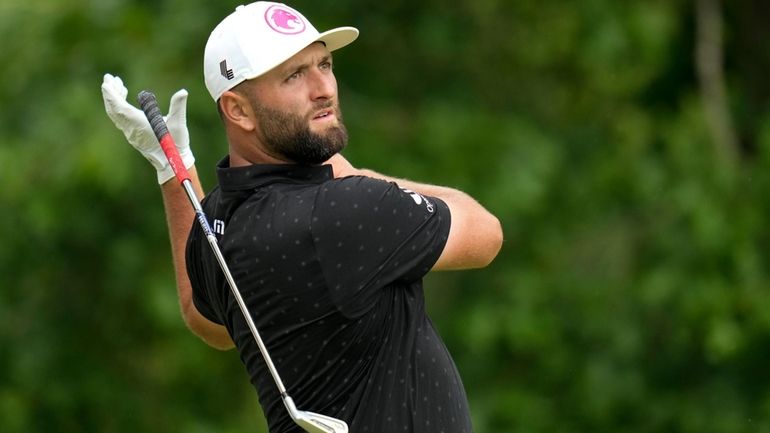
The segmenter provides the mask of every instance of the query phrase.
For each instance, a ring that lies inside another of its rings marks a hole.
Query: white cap
[[[269,71],[290,58],[314,42],[322,41],[330,51],[346,46],[358,37],[359,31],[353,27],[339,27],[320,34],[315,28],[302,14],[288,6],[278,3],[259,1],[250,4],[237,6],[236,10],[219,23],[210,35],[205,48],[204,59],[204,74],[206,87],[215,101],[226,91],[246,80],[255,78]]]

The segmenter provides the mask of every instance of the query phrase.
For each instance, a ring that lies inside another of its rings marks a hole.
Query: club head
[[[348,433],[349,430],[347,424],[341,420],[327,416],[311,412],[298,410],[290,396],[284,396],[284,402],[290,415],[294,422],[306,431],[310,433]]]
[[[295,423],[301,427],[306,431],[312,433],[348,433],[348,427],[346,423],[338,419],[315,413],[302,411],[299,411],[297,418],[294,418]]]

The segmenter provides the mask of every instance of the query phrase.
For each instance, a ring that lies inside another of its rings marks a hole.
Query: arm
[[[392,178],[370,170],[360,170],[361,175],[396,183],[399,187],[411,190],[423,195],[436,197],[444,201],[448,205],[451,215],[451,225],[448,239],[443,251],[431,270],[453,270],[479,268],[487,266],[497,255],[502,245],[503,237],[502,229],[498,219],[467,194],[458,190],[447,187],[419,183],[403,179]]]
[[[180,306],[184,320],[190,330],[210,345],[219,349],[228,349],[234,346],[225,328],[208,320],[199,313],[192,302],[192,288],[186,271],[185,254],[186,244],[194,214],[183,188],[176,181],[168,182],[175,176],[144,114],[126,101],[127,90],[120,78],[106,73],[101,87],[106,111],[111,120],[123,133],[129,143],[138,151],[156,168],[158,182],[161,188],[168,224]],[[194,158],[189,146],[189,136],[186,126],[186,105],[187,91],[181,90],[172,96],[169,113],[165,120],[173,137],[182,160],[190,175],[197,196],[202,197],[203,193],[197,173],[194,168]]]
[[[396,183],[399,187],[411,190],[423,195],[439,198],[448,205],[452,219],[448,240],[441,255],[431,270],[453,270],[485,267],[496,257],[502,245],[503,235],[499,220],[471,197],[465,193],[452,188],[426,184],[391,177],[366,169],[355,169],[342,155],[338,154],[329,160],[336,178],[352,175],[361,175]]]
[[[183,189],[176,181],[172,180],[161,185],[164,207],[166,213],[177,285],[177,291],[182,315],[188,329],[209,345],[220,350],[227,350],[235,347],[225,327],[210,321],[200,314],[193,303],[192,294],[192,287],[186,270],[185,251],[190,228],[195,218],[195,214]],[[203,195],[202,188],[194,166],[188,169],[196,194],[200,199]]]

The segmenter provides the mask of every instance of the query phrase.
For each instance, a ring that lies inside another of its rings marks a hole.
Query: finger
[[[111,118],[116,111],[116,106],[119,99],[115,94],[113,89],[111,86],[110,81],[105,78],[105,81],[102,83],[101,88],[104,103],[108,116],[109,114]]]
[[[106,74],[102,86],[103,98],[106,112],[120,130],[130,126],[131,122],[147,122],[141,111],[126,101],[127,90],[122,81],[119,77]]]
[[[102,86],[105,91],[109,92],[110,95],[116,99],[120,99],[125,100],[128,92],[122,81],[120,77],[109,75],[111,74],[105,74],[104,80]]]
[[[126,103],[124,99],[117,95],[115,89],[108,83],[104,83],[101,88],[102,88],[103,99],[106,111],[109,116],[115,120],[114,116],[124,111],[123,107]]]
[[[182,124],[186,123],[186,104],[188,93],[185,89],[181,89],[172,96],[169,109],[168,118],[171,119],[176,119],[182,123]]]
[[[123,100],[126,100],[127,95],[128,91],[122,80],[119,76],[114,76],[112,82],[112,87],[116,90],[116,94]]]

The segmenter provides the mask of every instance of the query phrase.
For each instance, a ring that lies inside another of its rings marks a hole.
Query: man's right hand
[[[119,77],[105,74],[101,88],[106,112],[117,128],[121,130],[130,144],[136,149],[156,168],[158,183],[163,184],[175,176],[144,113],[126,101],[127,89]],[[164,119],[173,138],[185,167],[189,169],[193,165],[195,160],[189,145],[189,134],[186,124],[186,103],[188,92],[182,88],[174,94],[171,99],[169,113]]]

